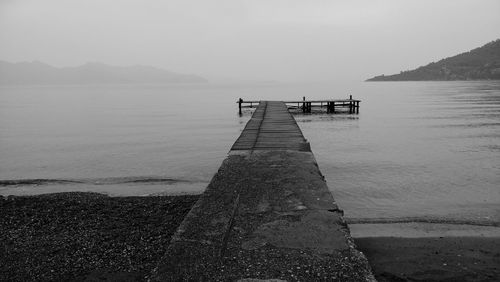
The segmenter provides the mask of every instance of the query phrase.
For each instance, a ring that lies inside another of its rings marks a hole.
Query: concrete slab
[[[152,276],[152,281],[298,281],[331,280],[354,281],[375,281],[366,258],[356,250],[347,225],[329,190],[305,139],[283,103],[279,102],[261,102],[253,116],[263,117],[261,124],[278,129],[281,123],[287,126],[285,133],[301,134],[302,138],[279,138],[274,142],[263,132],[244,131],[242,135],[254,134],[254,142],[237,142],[200,199],[187,216],[174,236],[165,256],[159,263]],[[267,147],[259,147],[259,140],[266,140],[260,142]],[[278,134],[275,129],[271,136]]]

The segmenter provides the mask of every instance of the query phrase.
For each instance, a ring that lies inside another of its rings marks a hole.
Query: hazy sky
[[[328,80],[363,80],[374,75],[395,73],[412,68],[475,48],[500,37],[500,0],[347,0],[343,1],[309,0],[223,0],[219,1],[201,0],[158,1],[146,0],[0,0],[0,59],[13,62],[39,60],[55,66],[73,66],[96,61],[117,65],[145,64],[179,72],[213,76],[287,81]]]

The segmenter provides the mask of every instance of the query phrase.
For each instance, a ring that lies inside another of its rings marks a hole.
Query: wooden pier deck
[[[357,251],[343,217],[330,192],[307,142],[292,116],[283,102],[262,101],[258,106],[250,120],[205,191],[175,233],[165,255],[151,276],[151,281],[260,281],[258,279],[277,279],[288,281],[374,281],[369,265],[363,254]]]
[[[304,137],[300,129],[294,119],[288,111],[286,105],[282,102],[273,101],[269,102],[262,102],[255,111],[252,117],[241,134],[230,150],[270,150],[274,149],[279,150],[292,150],[305,151],[309,150],[309,144]]]

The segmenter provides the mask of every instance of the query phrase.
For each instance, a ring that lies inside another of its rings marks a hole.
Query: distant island
[[[369,79],[366,81],[438,81],[461,80],[500,80],[500,38],[483,46],[461,54],[434,62],[416,69],[407,71],[403,71],[398,74],[390,75],[381,75]]]
[[[89,63],[79,66],[57,68],[41,62],[29,62],[11,63],[0,60],[0,85],[38,85],[61,84],[135,84],[158,83],[207,83],[207,80],[197,75],[181,74],[149,66],[140,66],[142,65],[122,67],[106,65],[102,63]]]

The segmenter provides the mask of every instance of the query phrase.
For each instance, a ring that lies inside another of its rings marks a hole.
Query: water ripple
[[[135,177],[111,177],[107,178],[85,179],[48,179],[44,178],[26,179],[0,180],[0,187],[17,186],[29,186],[52,185],[66,185],[77,184],[100,185],[132,184],[173,184],[183,182],[192,182],[184,179],[178,179],[162,177],[148,176],[137,176]]]
[[[489,220],[483,219],[473,219],[475,220],[467,219],[452,219],[448,218],[428,217],[402,217],[398,218],[344,218],[348,224],[380,224],[403,223],[424,223],[447,224],[474,225],[479,226],[491,226],[500,227],[500,222],[496,221]]]

